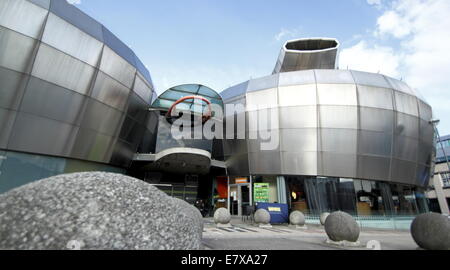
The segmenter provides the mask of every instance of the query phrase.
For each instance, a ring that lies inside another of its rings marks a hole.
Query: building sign
[[[236,184],[247,184],[248,182],[248,178],[242,177],[244,178],[236,178],[235,181]]]
[[[269,202],[269,184],[267,183],[255,183],[253,192],[254,194],[254,200],[257,204],[259,202],[261,203],[265,203]]]

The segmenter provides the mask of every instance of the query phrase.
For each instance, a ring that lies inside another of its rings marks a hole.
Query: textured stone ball
[[[255,213],[254,215],[254,219],[257,224],[270,224],[271,217],[269,212],[265,209],[258,209]]]
[[[56,250],[72,248],[92,250],[104,249],[111,250],[181,250],[200,249],[202,235],[199,217],[195,209],[186,203],[175,200],[156,188],[140,180],[122,175],[98,172],[91,172],[56,176],[29,184],[0,195],[0,249],[25,250]]]
[[[342,241],[357,242],[359,238],[360,233],[360,229],[358,223],[354,220],[352,216],[344,212],[334,212],[327,217],[325,223],[325,230],[329,238],[333,241],[338,242]]]
[[[320,222],[322,226],[324,226],[327,218],[330,214],[331,213],[325,212],[321,214],[320,217]]]
[[[220,208],[216,210],[214,214],[214,222],[217,224],[229,224],[231,220],[231,215],[227,208]]]
[[[290,222],[291,225],[304,226],[306,221],[305,222],[305,218],[304,214],[300,211],[294,211],[290,214],[289,218]]]
[[[440,214],[434,213],[426,213],[428,214],[423,214],[416,217],[411,226],[411,233],[414,240],[421,248],[429,250],[450,250],[450,221],[448,217]]]
[[[203,234],[204,224],[203,216],[200,211],[199,209],[183,200],[176,198],[172,198],[175,202],[176,205],[177,203],[180,208],[181,209],[185,209],[186,213],[190,216],[195,218],[194,220],[196,223],[196,227],[198,227],[199,233],[202,237]]]

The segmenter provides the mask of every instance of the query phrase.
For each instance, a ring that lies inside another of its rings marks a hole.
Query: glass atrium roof
[[[219,105],[223,108],[224,107],[222,99],[219,94],[210,88],[203,85],[197,84],[187,84],[173,87],[167,90],[156,99],[152,105],[153,108],[158,109],[165,110],[169,110],[172,105],[181,98],[189,96],[199,96],[203,97],[207,99],[213,104]],[[201,108],[202,112],[206,109],[206,102],[190,99],[192,100],[187,100],[177,105],[177,110],[197,112],[197,110],[194,104]]]

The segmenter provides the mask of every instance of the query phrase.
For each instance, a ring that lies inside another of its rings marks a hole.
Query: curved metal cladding
[[[244,104],[246,108],[247,127],[245,131],[246,135],[255,130],[261,131],[261,126],[255,127],[259,117],[263,119],[268,117],[261,114],[268,110],[275,119],[268,127],[272,134],[279,137],[279,146],[271,151],[262,151],[260,147],[261,140],[224,140],[224,150],[229,172],[234,175],[297,175],[335,177],[375,180],[426,186],[429,180],[434,150],[433,143],[434,131],[430,121],[432,117],[432,108],[410,88],[405,83],[382,75],[355,71],[331,70],[308,70],[283,73],[252,80],[226,90],[222,94],[225,104]],[[253,110],[250,106],[265,104],[266,109]],[[236,116],[227,113],[225,120]]]
[[[128,166],[139,146],[143,135],[150,137],[154,136],[155,122],[148,118],[148,111],[154,92],[150,75],[142,63],[128,47],[103,26],[64,0],[1,0],[0,7],[0,149],[68,158],[101,163],[122,167]]]
[[[273,74],[284,72],[317,69],[335,69],[337,55],[340,44],[338,40],[331,38],[308,38],[304,39],[300,39],[288,41],[285,44],[282,48],[274,70]]]

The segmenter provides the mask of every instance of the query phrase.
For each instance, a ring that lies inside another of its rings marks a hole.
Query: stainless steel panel
[[[136,77],[133,89],[134,92],[144,100],[147,104],[151,104],[152,101],[151,98],[153,91],[151,86],[149,86],[141,76],[139,73],[136,73]]]
[[[32,114],[71,124],[79,125],[81,119],[80,118],[84,109],[84,102],[86,97],[78,93],[32,77],[29,82],[25,95],[24,95],[20,110]]]
[[[264,90],[260,91],[252,92],[247,93],[246,99],[247,107],[247,111],[258,110],[267,108],[271,108],[278,107],[278,89],[276,88],[273,88]]]
[[[90,99],[87,103],[87,107],[81,123],[81,127],[86,128],[97,131],[106,135],[113,136],[117,136],[120,130],[122,124],[123,114],[119,111],[113,108],[94,100]]]
[[[284,72],[279,74],[279,86],[295,86],[307,84],[311,84],[315,86],[316,83],[314,70],[301,70],[303,71],[288,72]]]
[[[280,119],[280,129],[303,128],[315,128],[318,126],[317,113],[317,106],[296,106],[294,107],[282,107],[279,109]]]
[[[27,0],[35,4],[44,8],[45,9],[49,9],[51,0]]]
[[[32,75],[39,78],[66,88],[72,90],[76,91],[82,94],[87,94],[91,82],[94,74],[94,68],[70,56],[56,50],[44,44],[41,44],[33,69]]]
[[[8,141],[10,137],[10,133],[11,133],[15,118],[16,118],[16,112],[14,111],[2,109],[0,107],[0,148],[4,148],[3,149],[7,148]]]
[[[392,169],[391,180],[392,182],[409,184],[413,185],[416,181],[416,163],[412,162],[395,159],[393,159],[392,162]]]
[[[327,176],[349,178],[356,178],[357,166],[357,156],[355,155],[338,153],[324,152],[318,152],[318,174],[321,176]]]
[[[44,23],[48,11],[40,7],[25,0],[2,0],[0,3],[0,25],[4,26],[26,35],[34,38],[38,38]]]
[[[136,148],[126,142],[119,139],[115,144],[110,163],[116,165],[116,166],[129,167],[133,158],[133,157],[136,152]]]
[[[314,176],[318,175],[317,164],[317,152],[281,152],[281,174],[286,175],[307,175]]]
[[[28,76],[17,72],[0,67],[0,108],[3,108],[17,110],[18,107],[23,95],[27,80]]]
[[[410,115],[418,116],[419,115],[418,110],[418,105],[416,97],[409,95],[397,91],[393,91],[395,92],[395,99],[396,107],[397,111],[407,114],[412,114]]]
[[[392,89],[391,89],[361,85],[358,85],[358,93],[359,105],[365,107],[381,108],[382,109],[393,110],[393,93]]]
[[[415,162],[417,161],[418,147],[419,144],[417,139],[415,139],[407,137],[400,136],[396,136],[394,140],[394,157],[398,158],[399,159]]]
[[[248,86],[247,91],[249,92],[261,90],[265,89],[276,88],[278,87],[279,79],[279,75],[278,74],[255,79],[250,80]]]
[[[395,131],[396,134],[402,136],[406,136],[414,138],[419,138],[419,120],[417,117],[401,113],[397,113],[396,115],[397,119]]]
[[[105,27],[103,25],[103,31],[104,43],[121,57],[124,59],[133,66],[136,67],[136,63],[135,60],[136,56],[132,50]]]
[[[79,9],[72,5],[66,2],[68,1],[54,0],[56,1],[51,1],[50,10],[53,13],[57,15],[70,23],[74,25],[78,28],[94,37],[99,40],[103,42],[103,30],[102,25],[92,18],[87,15]]]
[[[249,153],[248,157],[249,159],[249,166],[251,174],[277,174],[277,172],[281,173],[281,159],[279,151],[263,151],[258,153]]]
[[[139,97],[134,93],[131,93],[130,98],[129,96],[127,115],[135,120],[139,123],[144,123],[146,120],[148,114],[150,114],[148,105]],[[155,124],[159,121],[156,119]]]
[[[363,130],[376,131],[388,133],[392,133],[394,126],[394,112],[390,110],[376,109],[374,108],[360,107],[360,113],[359,111],[360,121],[360,128]]]
[[[17,33],[6,28],[0,27],[0,66],[8,68],[20,72],[29,73],[29,68],[32,62],[33,53],[38,43],[37,41],[33,39]]]
[[[362,130],[359,132],[358,147],[358,154],[363,155],[373,155],[390,157],[392,152],[393,133],[375,132]]]
[[[221,92],[221,95],[224,101],[227,101],[234,98],[244,95],[247,91],[249,81],[247,81],[242,83],[231,87]]]
[[[432,144],[435,136],[435,131],[433,125],[427,121],[420,120],[420,140],[429,144]]]
[[[298,85],[279,87],[279,105],[283,107],[290,106],[317,105],[317,92],[315,84],[307,84],[305,85]]]
[[[319,104],[324,105],[348,105],[357,106],[357,94],[356,85],[352,84],[318,84],[317,86],[318,90]]]
[[[141,125],[143,124],[138,123],[131,119],[131,118],[127,117],[124,122],[122,126],[119,138],[130,144],[132,148],[137,148],[139,143],[142,139],[144,132],[145,127]]]
[[[102,72],[99,72],[92,92],[91,97],[92,97],[110,106],[122,111],[124,110],[127,104],[130,90],[118,82]]]
[[[279,129],[279,108],[273,108],[271,109],[266,109],[255,111],[248,111],[246,114],[246,131],[256,131],[262,131],[274,129]],[[239,122],[239,117],[241,117],[240,113],[235,120],[235,132],[239,132],[241,133],[246,132],[242,130],[241,131],[242,127]]]
[[[398,91],[411,95],[415,95],[415,92],[405,83],[401,81],[385,76],[386,80],[388,81],[392,88]]]
[[[318,143],[319,147],[318,146],[319,151],[326,152],[333,152],[351,154],[356,155],[357,151],[357,146],[358,130],[344,129],[319,129],[319,139]]]
[[[59,156],[68,156],[74,144],[75,139],[77,135],[78,127],[67,124],[61,122],[24,113],[18,113],[17,117],[12,131],[8,148],[12,150]]]
[[[317,151],[318,147],[317,134],[317,129],[281,129],[280,131],[281,151],[288,152],[313,152]]]
[[[379,88],[391,88],[391,86],[388,82],[383,75],[379,74],[365,72],[357,71],[351,71],[351,72],[356,83],[357,84],[361,85],[374,87]]]
[[[369,156],[359,155],[358,157],[358,161],[357,178],[363,179],[376,180],[383,180],[387,181],[390,176],[390,162],[391,162],[390,158],[377,157],[373,156]]]
[[[228,173],[231,176],[235,176],[250,175],[249,165],[247,153],[242,155],[234,155],[228,158],[227,158],[226,162]]]
[[[135,76],[136,68],[129,64],[126,60],[122,58],[105,45],[103,52],[102,61],[101,60],[100,70],[101,70],[120,82],[126,86],[126,87],[131,89]]]
[[[97,66],[103,45],[101,42],[80,30],[71,24],[51,13],[48,18],[43,36],[42,41],[64,52],[93,66]]]
[[[86,160],[107,163],[111,160],[112,150],[116,140],[112,137],[101,134],[91,130],[80,128],[70,157]]]
[[[421,141],[419,142],[418,155],[418,163],[425,164],[430,167],[433,161],[433,153],[434,147],[432,143],[428,143]]]
[[[425,121],[429,122],[433,117],[432,108],[427,104],[420,100],[418,100],[419,106],[419,108],[420,118]]]
[[[335,128],[354,129],[358,129],[358,107],[354,106],[319,106],[319,113],[320,117],[319,122],[320,127],[325,128]]]
[[[330,69],[328,70],[315,70],[316,80],[317,80],[317,84],[355,84],[355,82],[352,75],[350,71],[346,70],[336,70]]]
[[[425,188],[429,186],[429,182],[431,174],[431,168],[427,166],[420,164],[417,167],[416,178],[416,182],[415,184],[421,187],[423,187]]]

